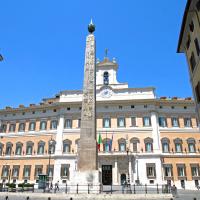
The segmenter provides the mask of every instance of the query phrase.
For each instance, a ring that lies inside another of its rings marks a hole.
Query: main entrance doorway
[[[111,185],[112,183],[112,165],[102,165],[102,181],[103,185]]]

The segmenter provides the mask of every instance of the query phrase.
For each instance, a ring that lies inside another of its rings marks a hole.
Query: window
[[[167,177],[172,177],[172,165],[170,164],[164,164],[164,176]]]
[[[64,178],[69,179],[69,169],[70,165],[68,164],[62,164],[61,167],[61,178]]]
[[[196,37],[194,41],[197,54],[199,57],[200,51],[199,43],[197,38]]]
[[[18,178],[19,174],[19,172],[20,166],[18,165],[14,165],[12,171],[12,177],[14,178]]]
[[[54,170],[54,165],[50,165],[50,168],[48,165],[47,168],[46,174],[48,174],[50,178],[53,178]]]
[[[189,25],[190,31],[193,32],[194,30],[194,24],[192,20],[191,23]]]
[[[110,128],[111,127],[111,123],[109,122],[111,122],[110,119],[111,118],[103,118],[103,128]]]
[[[31,166],[32,165],[24,165],[23,176],[25,179],[29,179],[30,178]]]
[[[125,127],[125,118],[123,117],[119,117],[117,120],[118,124],[118,127]]]
[[[103,151],[106,152],[110,152],[111,151],[112,141],[112,140],[108,138],[104,138],[106,139],[103,139],[102,144],[103,142]]]
[[[52,119],[50,128],[53,130],[57,129],[57,123],[58,125],[57,120],[53,120]]]
[[[107,71],[105,73],[104,71],[103,79],[104,85],[108,85],[109,83],[109,75]]]
[[[184,126],[187,127],[191,127],[191,118],[184,118]]]
[[[81,126],[81,119],[78,119],[78,128],[82,127]]]
[[[22,146],[23,144],[19,142],[16,144],[15,156],[16,155],[21,155],[22,153]]]
[[[144,140],[145,146],[145,151],[148,152],[153,152],[153,139],[148,137],[149,138],[145,138]]]
[[[44,153],[45,142],[41,141],[38,143],[38,149],[37,153],[41,155],[41,154],[45,154]]]
[[[25,123],[21,123],[20,122],[18,131],[20,132],[24,132],[25,130]]]
[[[161,141],[162,145],[162,149],[163,153],[168,153],[169,151],[169,144],[170,142],[168,138],[162,138]]]
[[[131,117],[131,125],[132,127],[136,127],[136,117]]]
[[[6,145],[6,150],[5,154],[7,155],[11,155],[12,151],[12,145],[13,147],[12,143],[8,142]]]
[[[32,152],[34,143],[30,141],[26,143],[26,155],[32,155]]]
[[[40,130],[46,130],[47,126],[47,122],[45,121],[41,121],[40,124]]]
[[[159,126],[162,127],[166,127],[167,125],[166,118],[164,117],[159,117]]]
[[[190,61],[191,71],[193,72],[195,68],[196,64],[196,62],[195,57],[193,51],[191,54]]]
[[[155,178],[156,176],[155,164],[153,163],[147,163],[146,166],[146,173],[148,178]]]
[[[71,146],[72,142],[69,140],[67,139],[63,141],[63,153],[70,153],[71,151]]]
[[[9,128],[9,132],[15,132],[15,126],[16,128],[15,124],[10,124]]]
[[[66,119],[65,122],[65,126],[63,127],[68,128],[72,128],[72,120],[70,119]]]
[[[55,148],[56,142],[55,143],[54,139],[50,145],[50,140],[49,143],[49,147],[48,152],[52,154],[56,153],[55,152]]]
[[[175,145],[175,149],[176,153],[181,153],[182,151],[182,140],[178,138],[177,137],[174,141]]]
[[[76,150],[76,152],[78,152],[79,144],[80,139],[79,138],[75,140]]]
[[[193,138],[189,138],[188,140],[187,138],[188,147],[188,151],[191,153],[195,153],[196,152],[195,143],[195,139]]]
[[[4,146],[1,142],[0,145],[0,156],[2,156],[3,152],[3,146]]]
[[[177,165],[177,170],[179,178],[180,177],[184,177],[185,175],[185,165],[183,164],[179,164],[181,165]]]
[[[1,130],[4,134],[5,132],[6,134],[7,126],[6,124],[2,124],[1,126]]]
[[[198,177],[199,175],[199,164],[191,164],[191,171],[192,177]]]
[[[35,129],[35,122],[30,122],[29,125],[29,131],[34,131]]]
[[[150,117],[143,117],[143,126],[151,126],[151,122]]]
[[[43,165],[36,165],[35,168],[35,175],[34,173],[35,179],[37,179],[39,175],[43,173]]]
[[[121,152],[122,152],[126,151],[126,140],[123,138],[122,138],[118,140],[119,150]]]
[[[138,143],[140,142],[138,138],[134,137],[132,139],[131,137],[130,143],[134,144],[133,145],[133,152],[138,152]]]
[[[172,120],[172,126],[175,127],[179,127],[179,125],[178,118],[174,117],[170,120]]]
[[[188,39],[186,43],[187,50],[188,49],[189,49],[191,41],[190,36],[191,35],[188,35]]]
[[[196,97],[197,99],[197,103],[200,103],[200,81],[199,81],[195,88]]]
[[[2,178],[8,178],[9,174],[10,166],[8,165],[4,165],[2,168],[2,176],[1,174]]]

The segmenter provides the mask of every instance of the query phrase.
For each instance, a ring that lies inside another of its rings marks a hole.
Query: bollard
[[[70,196],[70,200],[73,200],[72,196],[71,198]]]
[[[197,200],[195,197],[193,200]]]
[[[5,200],[9,200],[8,195],[7,197],[6,195]]]
[[[28,200],[30,199],[29,196],[25,199]]]
[[[51,200],[51,197],[48,197],[48,200]]]
[[[173,200],[173,198],[170,198],[170,200]]]

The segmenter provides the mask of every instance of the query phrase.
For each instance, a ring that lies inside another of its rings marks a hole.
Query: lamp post
[[[140,183],[139,179],[139,175],[138,162],[138,156],[137,153],[135,157],[136,161],[136,165],[137,169],[136,168],[137,172],[137,178],[136,183],[139,184]]]
[[[48,189],[50,192],[50,163],[51,159],[52,147],[54,140],[51,138],[49,142],[49,158],[48,171]]]
[[[127,193],[132,193],[131,190],[130,180],[129,167],[129,148],[127,148],[127,152],[126,150],[127,154],[128,167],[128,171],[127,184]]]

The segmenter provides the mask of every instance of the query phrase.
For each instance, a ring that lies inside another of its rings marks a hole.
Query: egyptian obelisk
[[[97,170],[97,153],[96,130],[96,48],[94,32],[95,30],[95,26],[92,22],[88,26],[89,33],[86,39],[85,59],[84,72],[83,94],[82,101],[81,125],[80,138],[79,142],[78,157],[78,171],[82,171]]]

